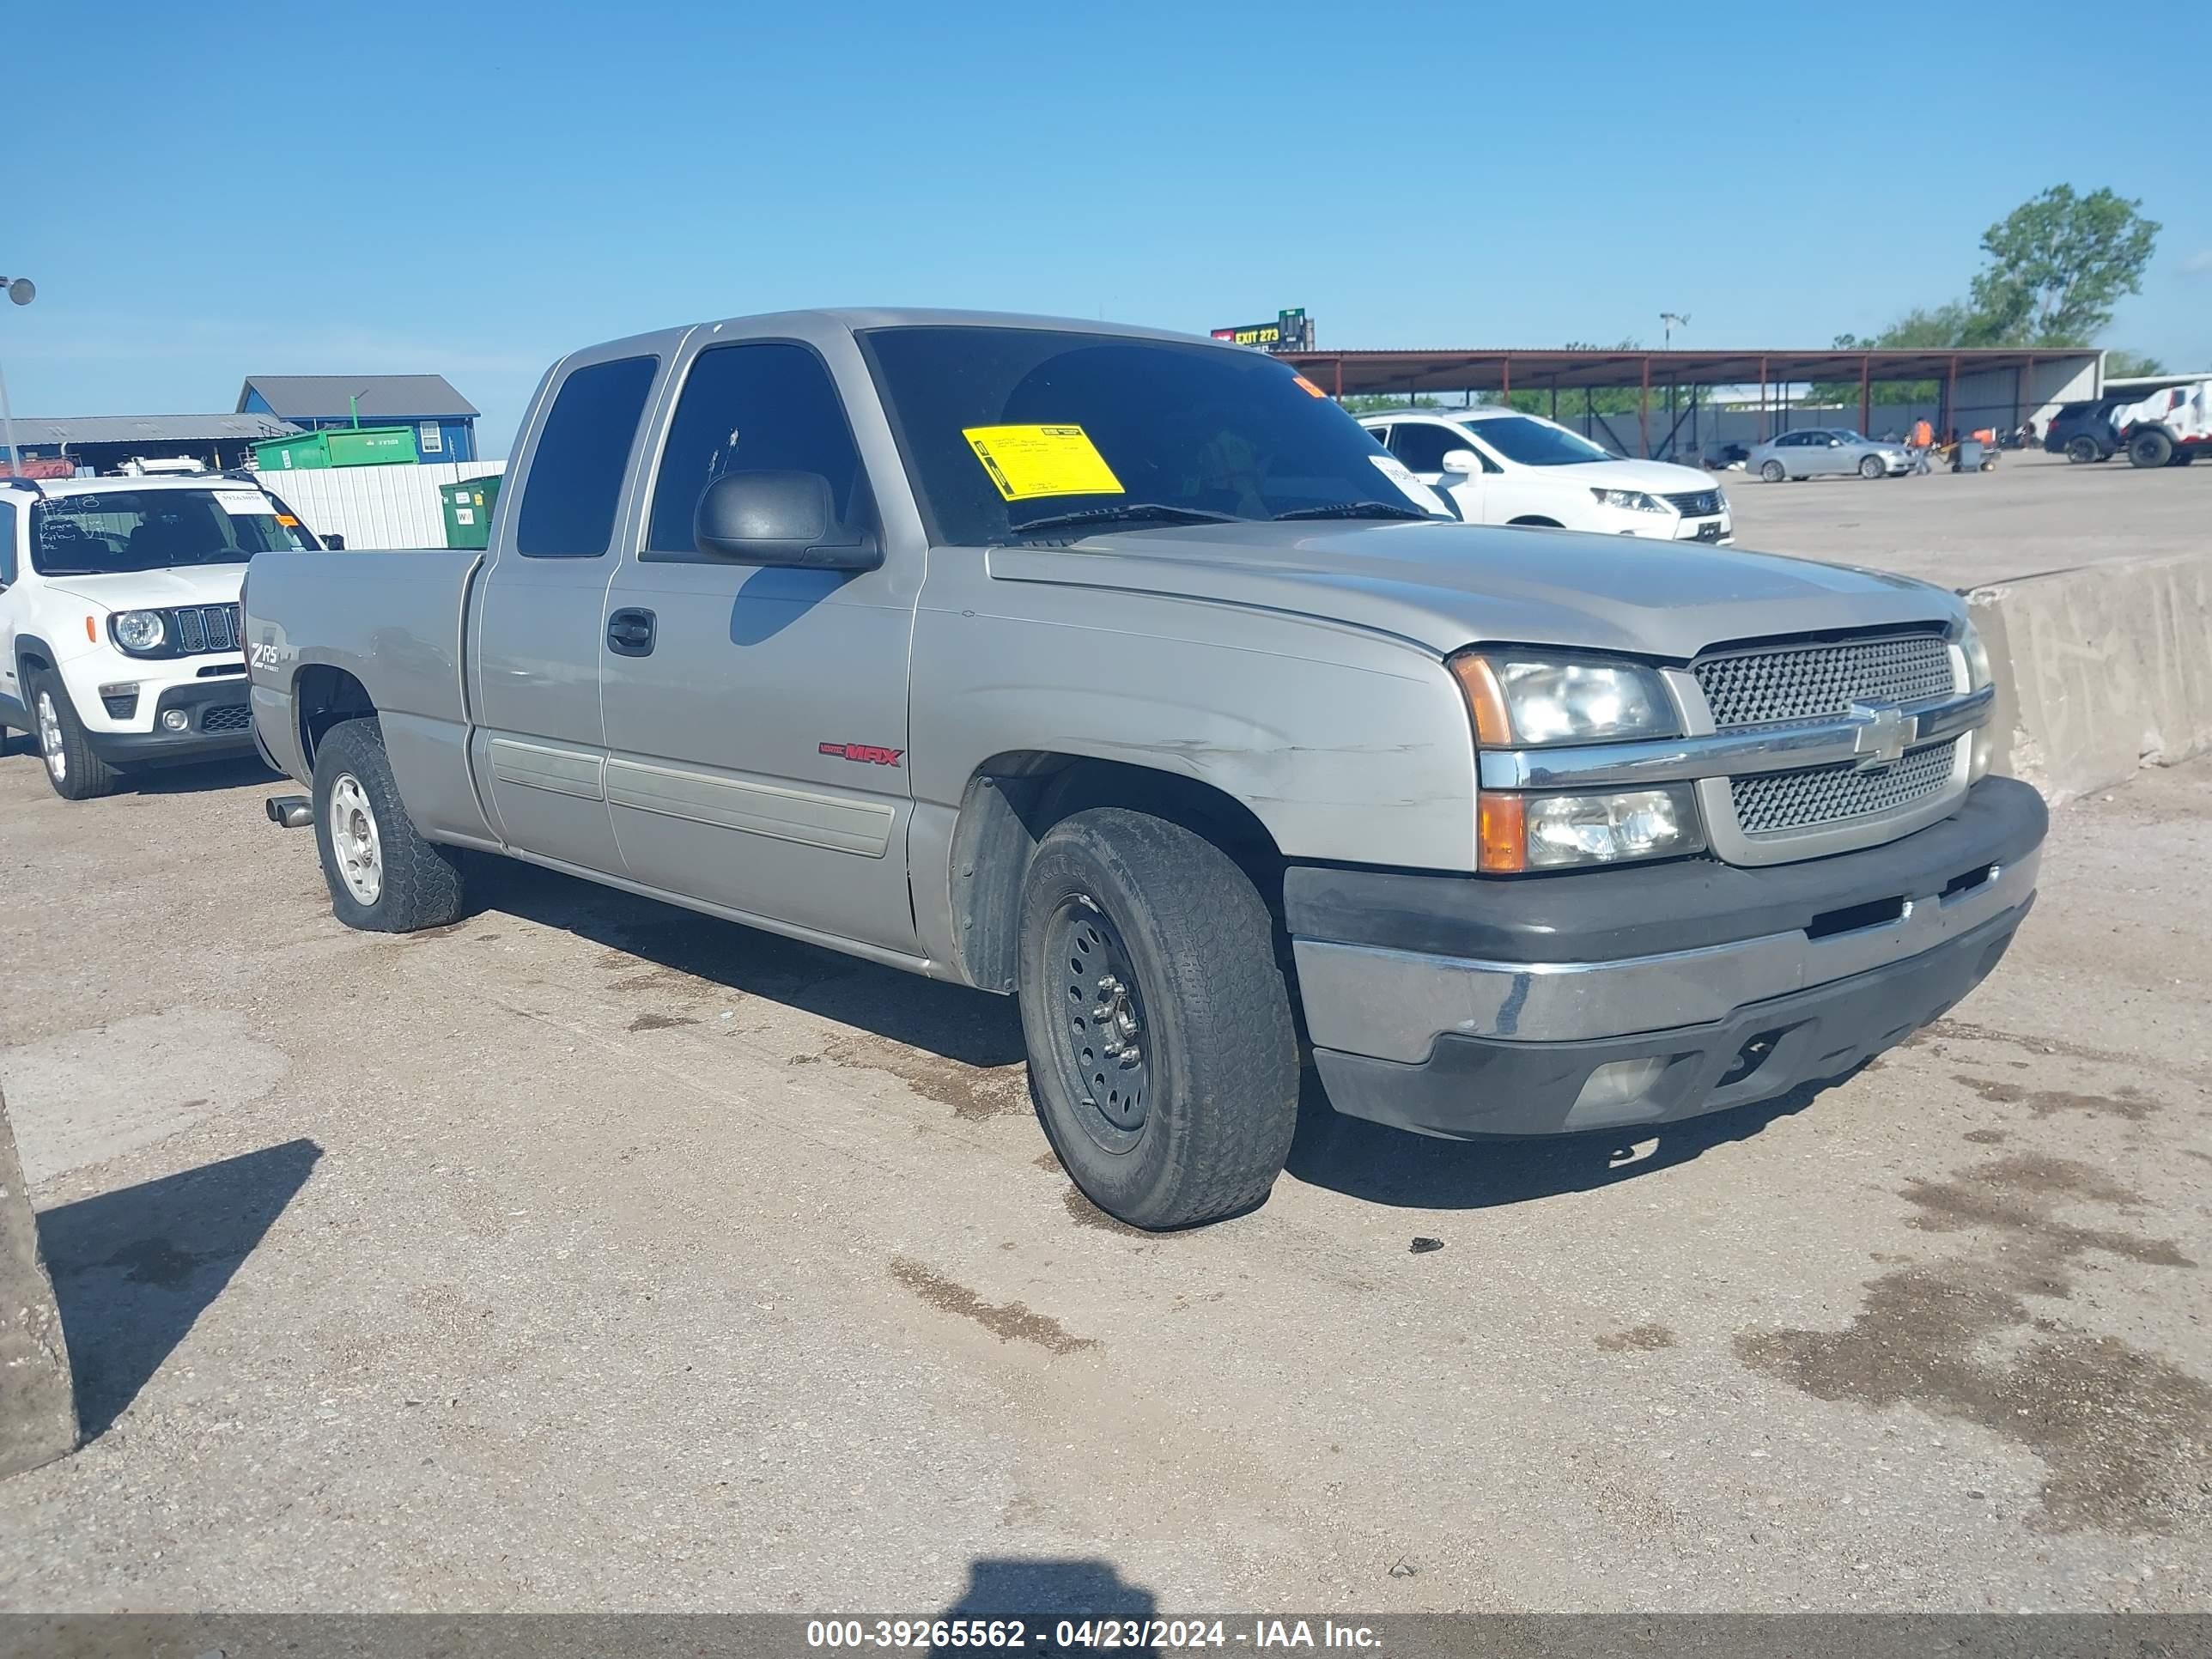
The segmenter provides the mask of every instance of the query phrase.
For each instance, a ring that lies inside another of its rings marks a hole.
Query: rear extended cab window
[[[605,555],[611,543],[622,489],[659,360],[646,356],[586,365],[573,371],[564,379],[538,436],[525,482],[516,535],[516,552],[526,557],[594,558]]]

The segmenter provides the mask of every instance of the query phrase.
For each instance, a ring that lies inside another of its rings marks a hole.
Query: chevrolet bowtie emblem
[[[1897,706],[1853,703],[1848,711],[1856,725],[1854,739],[1854,767],[1860,771],[1874,770],[1896,763],[1917,736],[1918,717],[1906,714]]]

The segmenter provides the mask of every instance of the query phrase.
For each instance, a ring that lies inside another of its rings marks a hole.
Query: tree
[[[1356,415],[1392,411],[1408,407],[1437,407],[1440,400],[1426,393],[1408,398],[1403,395],[1387,394],[1350,394],[1340,399],[1343,409]]]
[[[2165,373],[2163,362],[2154,356],[2123,349],[2111,349],[2106,355],[2105,374],[2107,379],[2156,375]]]
[[[1959,301],[1937,307],[1911,311],[1874,337],[1862,338],[1848,332],[1836,336],[1832,343],[1839,350],[1874,350],[1887,349],[1940,349],[1972,343],[1977,320],[1968,307]],[[1878,404],[1900,404],[1933,401],[1939,393],[1934,380],[1904,381],[1875,381],[1870,387],[1872,403]],[[1829,404],[1856,404],[1862,388],[1854,381],[1817,384],[1811,390],[1810,402]]]
[[[1587,419],[1589,416],[1609,416],[1636,414],[1639,407],[1640,385],[1606,387],[1564,389],[1558,393],[1558,418],[1563,424]],[[1484,402],[1510,407],[1522,413],[1551,415],[1553,395],[1548,387],[1516,390],[1502,397],[1489,393]],[[1632,338],[1606,347],[1585,342],[1568,342],[1563,350],[1604,350],[1633,353],[1643,349]],[[1653,386],[1655,398],[1663,402],[1663,387]]]
[[[2160,226],[2141,215],[2141,201],[2121,198],[2108,187],[2079,197],[2070,185],[2060,185],[2045,191],[1985,231],[1980,245],[1992,263],[1972,282],[1975,331],[1989,338],[1960,343],[2082,347],[2109,323],[2118,298],[2140,292],[2142,274],[2152,254]]]

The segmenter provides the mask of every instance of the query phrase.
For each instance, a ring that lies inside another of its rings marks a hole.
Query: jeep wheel
[[[1266,1198],[1287,1156],[1297,1118],[1298,1061],[1288,991],[1277,957],[1272,919],[1255,885],[1224,853],[1192,832],[1154,817],[1119,808],[1096,808],[1064,819],[1042,838],[1025,880],[1020,928],[1019,993],[1033,1098],[1051,1146],[1078,1187],[1104,1212],[1133,1226],[1163,1231],[1213,1220],[1251,1208]]]
[[[122,786],[122,775],[94,753],[62,682],[55,673],[45,672],[32,676],[28,687],[34,727],[33,736],[52,788],[64,799],[76,801],[112,794]]]
[[[2087,435],[2076,435],[2067,443],[2065,453],[2069,462],[2074,464],[2094,464],[2105,459],[2105,452],[2095,440]]]
[[[349,720],[331,729],[315,751],[313,775],[314,823],[322,865],[336,915],[349,927],[365,931],[405,933],[452,922],[461,914],[462,879],[457,850],[428,842],[415,830],[401,800],[375,719]]]
[[[1785,470],[1782,464],[1775,460],[1770,460],[1761,465],[1760,477],[1768,483],[1778,483],[1783,482],[1785,476]]]
[[[2142,469],[2154,469],[2166,466],[2171,460],[2174,452],[2174,446],[2168,434],[2160,429],[2152,428],[2135,434],[2128,442],[2128,455],[2131,465]]]

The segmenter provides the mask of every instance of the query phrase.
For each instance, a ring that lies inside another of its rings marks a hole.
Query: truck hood
[[[1482,641],[1583,648],[1686,661],[1712,645],[1759,637],[1963,617],[1962,603],[1949,591],[1895,574],[1727,549],[1553,531],[1421,522],[1240,524],[1103,532],[1064,548],[996,546],[987,556],[994,579],[1109,588],[1301,614],[1400,636],[1440,655]]]
[[[240,562],[46,578],[48,587],[112,611],[184,605],[232,603],[238,600],[246,566]]]

